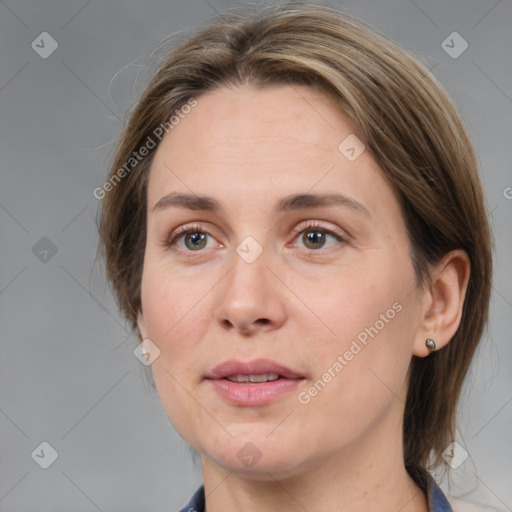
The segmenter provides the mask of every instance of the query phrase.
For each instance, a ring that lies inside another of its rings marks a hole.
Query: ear
[[[431,282],[425,289],[423,295],[423,306],[421,315],[420,324],[413,347],[413,354],[419,357],[429,356],[430,352],[425,343],[428,338],[434,339],[436,346],[436,350],[446,346],[455,334],[460,324],[470,273],[470,261],[466,252],[459,249],[448,253],[430,270]]]
[[[144,317],[142,310],[139,310],[137,316],[137,324],[139,333],[139,337],[141,340],[146,339],[148,338],[147,333]]]

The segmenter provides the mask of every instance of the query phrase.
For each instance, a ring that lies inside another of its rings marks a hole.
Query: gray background
[[[1,232],[0,309],[1,360],[0,367],[0,512],[65,511],[173,511],[184,505],[201,481],[200,469],[194,465],[187,446],[174,430],[146,378],[147,370],[132,354],[138,339],[130,334],[106,288],[96,256],[98,202],[91,191],[102,185],[125,110],[135,101],[149,75],[150,56],[166,35],[195,28],[217,12],[238,4],[233,0],[150,1],[120,0],[101,2],[97,0],[6,0],[0,3],[0,143],[1,153],[0,218]],[[469,497],[512,511],[512,371],[510,334],[512,310],[511,248],[512,178],[512,3],[508,0],[346,0],[337,2],[423,58],[451,94],[467,122],[479,155],[488,203],[489,217],[496,233],[496,277],[493,290],[490,327],[482,343],[462,402],[460,441],[471,457],[453,472],[454,493],[470,492]],[[30,455],[45,440],[58,452],[58,459],[47,469],[42,469]],[[440,45],[455,30],[470,44],[467,50],[455,60]],[[44,60],[30,45],[45,30],[58,42],[58,49]]]

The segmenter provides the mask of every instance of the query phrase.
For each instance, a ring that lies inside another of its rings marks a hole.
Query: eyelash
[[[180,227],[165,240],[165,247],[177,252],[186,252],[193,256],[195,251],[184,250],[176,247],[177,242],[186,234],[200,232],[211,236],[200,224],[191,225],[187,225]],[[294,241],[300,234],[306,231],[317,231],[332,236],[340,243],[346,243],[346,239],[336,232],[335,231],[323,226],[317,221],[309,221],[306,226],[301,226],[293,230]],[[317,252],[321,252],[322,248],[315,250],[306,248],[307,251],[312,253]],[[200,253],[204,251],[196,251]]]
[[[294,241],[300,234],[307,231],[317,231],[329,235],[333,236],[339,243],[346,243],[346,239],[337,233],[333,230],[323,226],[317,221],[310,221],[305,225],[297,228],[293,230]],[[313,252],[319,252],[322,248],[318,250],[307,250]]]

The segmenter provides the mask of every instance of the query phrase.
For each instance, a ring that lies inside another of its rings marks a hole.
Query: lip
[[[267,373],[275,373],[287,379],[300,379],[305,377],[294,370],[268,359],[257,359],[246,362],[235,360],[229,360],[222,363],[213,368],[206,378],[211,380],[222,379],[229,376],[238,375],[255,375]]]
[[[295,390],[306,377],[289,368],[273,361],[266,359],[258,359],[247,362],[243,362],[235,360],[226,361],[215,367],[206,377],[218,394],[229,403],[241,406],[256,406],[269,404],[280,396]],[[265,373],[275,373],[282,377],[276,380],[259,383],[240,383],[229,381],[225,377],[236,375],[256,375]]]

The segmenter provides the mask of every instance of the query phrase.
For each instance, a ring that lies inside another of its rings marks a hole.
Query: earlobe
[[[455,334],[460,324],[470,273],[470,263],[468,255],[465,251],[459,249],[447,253],[431,271],[431,284],[425,291],[424,310],[422,314],[421,325],[417,333],[413,349],[413,354],[419,357],[425,357],[435,350],[438,350],[446,346]]]

